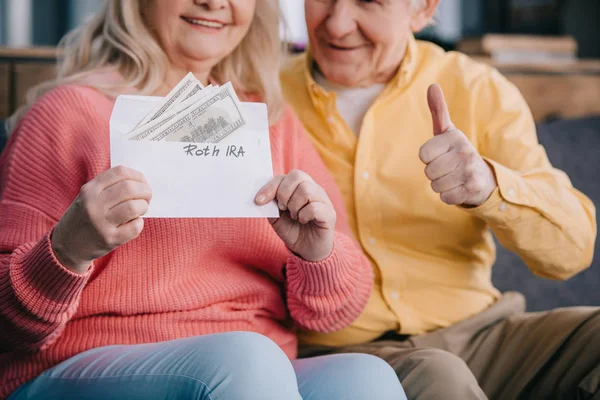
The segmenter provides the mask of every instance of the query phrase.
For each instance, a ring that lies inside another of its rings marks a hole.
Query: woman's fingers
[[[255,198],[255,202],[259,205],[264,205],[274,200],[276,197],[279,186],[286,176],[284,175],[278,175],[273,178],[266,184],[260,189]]]
[[[279,175],[275,177],[264,186],[258,193],[255,199],[256,203],[260,205],[263,205],[275,199],[277,200],[280,210],[287,210],[287,205],[291,197],[294,193],[299,184],[305,181],[313,182],[311,177],[303,171],[296,170],[292,170],[288,175]]]
[[[301,209],[298,213],[297,219],[301,224],[305,224],[312,222],[316,225],[322,228],[331,228],[335,223],[331,221],[335,221],[336,215],[334,208],[329,204],[318,202],[312,202]]]
[[[315,202],[329,203],[328,197],[324,190],[319,185],[312,181],[301,181],[298,185],[287,203],[287,208],[292,219],[296,220],[298,216],[299,211],[308,204]]]
[[[99,192],[121,181],[126,180],[131,180],[136,181],[142,183],[147,183],[146,179],[142,173],[136,170],[123,166],[118,166],[103,172],[94,178],[90,183],[94,182],[93,183],[98,186]]]
[[[292,196],[298,187],[300,185],[304,182],[312,183],[313,181],[309,175],[302,171],[297,170],[293,170],[284,178],[279,187],[276,196],[278,204],[280,210],[284,211],[288,209],[288,204]]]
[[[118,227],[115,236],[115,245],[122,245],[138,237],[141,233],[143,229],[144,225],[144,220],[141,216]]]
[[[146,214],[148,210],[148,202],[143,199],[133,199],[122,202],[107,212],[106,217],[107,221],[111,224],[118,227],[138,218]]]
[[[128,179],[120,181],[104,189],[99,195],[100,202],[104,204],[104,208],[108,211],[122,203],[131,200],[137,199],[144,200],[148,203],[150,203],[152,196],[152,192],[148,184]]]

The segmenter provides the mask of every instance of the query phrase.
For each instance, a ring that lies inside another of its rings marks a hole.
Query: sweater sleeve
[[[278,138],[281,145],[274,152],[275,157],[283,157],[281,161],[286,173],[293,169],[301,170],[307,173],[320,185],[325,189],[336,210],[337,217],[334,249],[328,258],[319,262],[308,262],[290,253],[286,267],[286,281],[287,303],[291,316],[301,328],[321,332],[331,332],[344,328],[356,319],[365,307],[371,291],[373,282],[373,273],[370,264],[357,244],[352,238],[346,215],[344,203],[339,189],[305,132],[300,122],[289,108],[279,125],[281,133]]]
[[[94,166],[85,162],[85,155],[90,153],[99,142],[86,132],[98,132],[101,123],[85,95],[89,89],[70,87],[62,87],[49,92],[38,100],[19,123],[0,159],[0,352],[41,350],[54,343],[76,311],[81,293],[91,273],[92,267],[84,274],[75,274],[60,264],[53,252],[51,245],[51,235],[53,227],[77,195],[81,186],[90,179]]]

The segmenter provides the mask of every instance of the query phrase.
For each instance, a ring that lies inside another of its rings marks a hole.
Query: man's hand
[[[436,84],[429,87],[427,95],[429,106],[433,121],[433,131],[434,137],[428,141],[420,148],[419,155],[422,162],[426,164],[425,173],[427,177],[431,182],[432,189],[439,194],[442,201],[451,205],[478,206],[484,203],[498,186],[492,169],[482,158],[464,134],[455,128],[450,118],[449,112],[441,88]]]

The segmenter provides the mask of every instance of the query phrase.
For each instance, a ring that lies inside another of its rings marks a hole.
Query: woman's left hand
[[[293,170],[289,174],[276,176],[264,186],[258,193],[255,200],[257,204],[264,205],[274,200],[278,202],[281,217],[269,220],[275,231],[289,249],[307,261],[318,262],[328,257],[332,251],[334,240],[334,231],[336,220],[336,212],[325,190],[319,185],[306,173],[298,170]]]

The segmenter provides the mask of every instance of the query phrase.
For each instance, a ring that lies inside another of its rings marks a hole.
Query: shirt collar
[[[396,85],[396,87],[400,87],[404,85],[410,81],[414,75],[418,63],[419,55],[419,49],[414,35],[411,35],[408,41],[406,51],[404,57],[396,74],[390,83]]]
[[[316,83],[312,75],[313,68],[315,63],[309,48],[307,46],[304,56],[304,72],[305,78],[309,92],[313,102],[320,98],[328,98],[332,95],[329,92]]]

